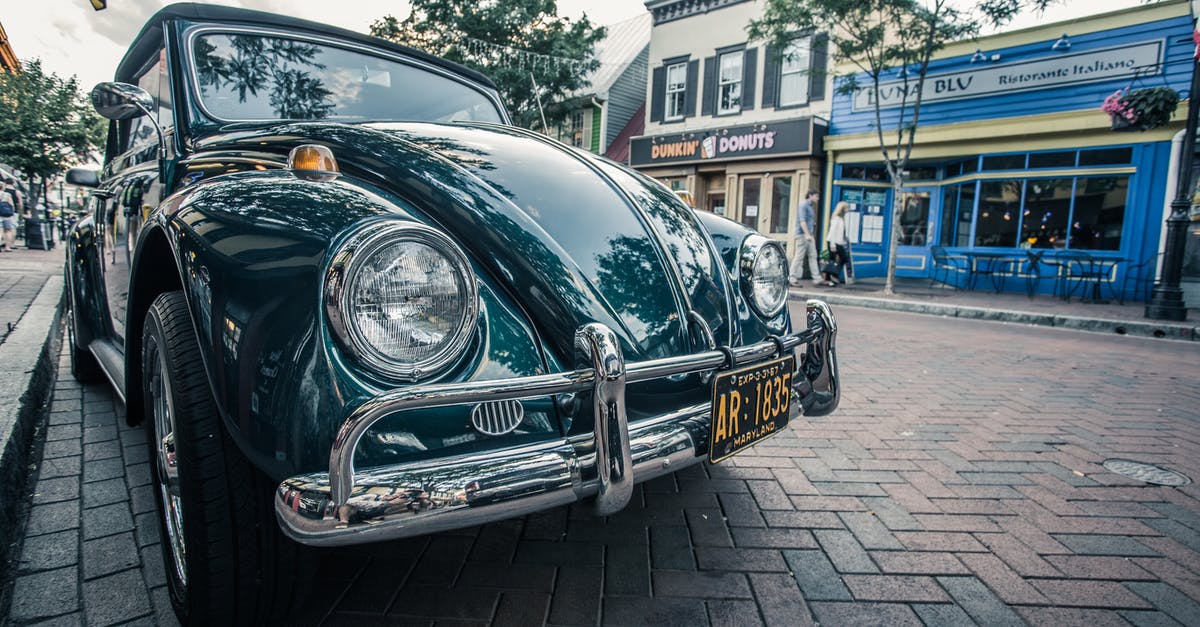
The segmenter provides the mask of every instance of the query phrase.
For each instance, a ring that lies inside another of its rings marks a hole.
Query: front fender
[[[157,218],[176,264],[217,406],[234,439],[255,465],[275,479],[327,466],[330,447],[346,415],[362,402],[396,385],[368,372],[342,354],[323,319],[323,281],[332,253],[351,230],[364,222],[383,219],[428,222],[398,198],[347,177],[329,181],[305,180],[283,170],[229,174],[185,189],[167,199]],[[476,269],[481,285],[480,329],[461,362],[440,377],[444,380],[468,380],[542,373],[546,370],[537,337],[515,307],[503,299]],[[405,416],[383,422],[360,452],[364,466],[389,461],[396,455],[423,454],[472,439],[467,418],[445,410],[428,415]],[[529,422],[542,437],[560,432],[551,409],[547,407],[541,419]]]

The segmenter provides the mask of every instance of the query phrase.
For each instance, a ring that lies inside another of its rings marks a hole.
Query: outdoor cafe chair
[[[1083,288],[1090,278],[1092,262],[1091,254],[1081,251],[1066,250],[1058,253],[1053,263],[1058,266],[1058,278],[1056,290],[1061,297],[1068,302],[1077,289]]]
[[[1042,278],[1051,278],[1055,279],[1054,290],[1054,295],[1058,294],[1058,268],[1048,261],[1042,260],[1046,250],[1026,250],[1026,259],[1019,269],[1017,276],[1025,278],[1028,297],[1032,299],[1037,292]]]
[[[969,269],[965,258],[961,256],[948,254],[943,246],[938,245],[930,248],[933,272],[931,278],[930,287],[939,282],[948,285],[956,289],[960,289],[960,279],[967,275]]]
[[[1122,286],[1118,298],[1120,304],[1124,304],[1126,294],[1129,294],[1130,285],[1132,284],[1132,300],[1145,302],[1150,299],[1151,291],[1156,278],[1159,259],[1163,256],[1161,252],[1150,256],[1138,263],[1126,267],[1122,280]]]

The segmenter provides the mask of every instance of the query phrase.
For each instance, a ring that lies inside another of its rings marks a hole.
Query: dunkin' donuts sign
[[[719,159],[736,159],[742,157],[799,153],[807,153],[811,147],[811,119],[804,119],[785,122],[693,131],[670,135],[636,138],[631,141],[631,165],[692,162]]]

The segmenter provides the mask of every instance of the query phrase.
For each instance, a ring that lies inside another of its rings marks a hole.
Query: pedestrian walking
[[[815,190],[809,190],[797,209],[797,224],[794,235],[794,252],[789,275],[789,282],[791,286],[800,286],[802,277],[804,265],[806,260],[813,286],[821,285],[818,261],[818,246],[815,241],[814,208],[819,199],[819,193]]]
[[[0,192],[0,251],[8,252],[14,250],[16,236],[18,195],[13,190],[11,183],[4,182]]]
[[[824,280],[824,285],[832,287],[837,285],[840,280],[841,272],[848,260],[848,241],[846,233],[844,216],[849,207],[848,202],[842,201],[837,204],[831,218],[826,239],[830,255],[830,262],[821,269]]]

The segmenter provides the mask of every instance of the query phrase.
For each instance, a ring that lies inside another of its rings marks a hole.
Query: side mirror
[[[135,85],[117,82],[104,82],[95,86],[90,94],[93,106],[100,115],[108,119],[121,121],[149,114],[153,107],[153,98],[143,89]]]
[[[85,187],[95,188],[99,186],[99,180],[97,170],[89,168],[78,167],[70,168],[66,173],[65,178],[65,182],[69,184]]]

